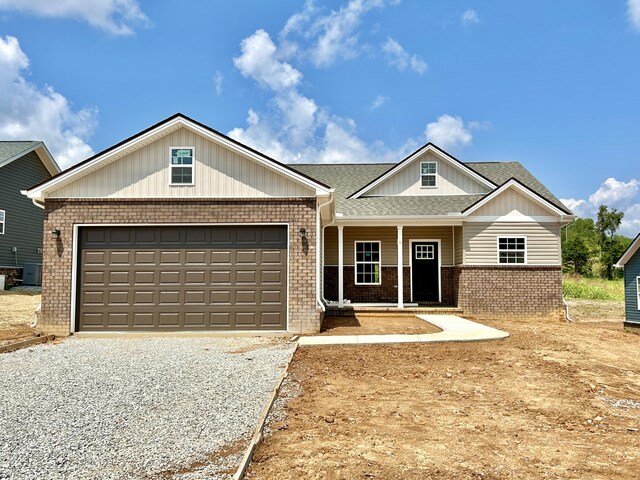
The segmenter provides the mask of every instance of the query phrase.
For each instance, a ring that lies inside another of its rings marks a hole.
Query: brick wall
[[[354,303],[397,303],[397,267],[387,266],[382,267],[381,285],[355,285],[354,278],[354,266],[344,266],[344,278],[343,282],[344,298]],[[325,273],[324,286],[325,299],[334,301],[338,301],[338,266],[327,266],[323,268]],[[453,280],[453,267],[441,267],[442,304],[449,306],[454,305]],[[409,303],[411,299],[411,268],[406,266],[403,269],[403,295],[405,303]]]
[[[290,224],[289,305],[289,331],[293,333],[308,333],[320,331],[321,313],[316,304],[315,280],[316,256],[316,220],[315,199],[213,200],[174,199],[168,200],[48,200],[45,204],[45,220],[44,231],[49,232],[56,228],[62,232],[57,240],[50,233],[44,236],[41,328],[48,333],[68,335],[70,331],[73,228],[73,224],[164,223],[171,224],[208,223],[286,223]],[[306,228],[306,240],[302,240],[297,233],[301,227]]]
[[[546,317],[556,319],[563,319],[565,313],[562,297],[562,275],[560,266],[488,266],[462,266],[454,267],[453,284],[457,286],[457,305],[464,310],[464,313],[478,318],[535,318]]]

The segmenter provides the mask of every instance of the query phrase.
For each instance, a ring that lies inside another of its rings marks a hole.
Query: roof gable
[[[357,191],[352,194],[349,198],[358,198],[362,196],[373,194],[374,189],[378,188],[417,162],[427,154],[432,155],[436,160],[461,173],[463,175],[457,178],[459,182],[461,178],[470,178],[479,186],[484,187],[484,192],[496,188],[495,184],[485,177],[472,169],[444,151],[432,143],[428,143],[414,152],[384,173]],[[401,185],[403,181],[398,181],[397,184]],[[395,191],[392,187],[389,191]]]
[[[235,155],[251,162],[287,181],[291,181],[305,189],[310,190],[315,194],[323,195],[332,192],[331,188],[291,168],[204,125],[181,114],[177,114],[115,145],[44,182],[31,188],[26,194],[31,198],[41,199],[47,197],[49,193],[60,190],[71,183],[76,182],[103,168],[128,156],[135,156],[135,152],[164,138],[182,129],[190,132],[196,136],[218,146]],[[124,176],[129,175],[129,180],[136,181],[140,172],[132,166],[129,172],[122,172]],[[243,175],[247,172],[245,167],[245,171],[233,172],[231,176]],[[166,154],[166,163],[168,168],[168,148]],[[183,144],[173,146],[188,146]]]
[[[493,191],[465,209],[462,213],[466,215],[482,215],[497,216],[508,215],[513,209],[509,205],[513,206],[514,201],[517,211],[519,207],[526,212],[515,213],[528,215],[545,211],[559,217],[569,217],[574,218],[570,211],[560,208],[516,179],[512,178]],[[503,197],[506,201],[501,204],[497,203],[498,197]],[[530,205],[523,203],[520,198],[529,201]],[[503,213],[497,212],[505,212],[505,209],[509,209],[509,212]]]
[[[640,232],[635,238],[627,249],[616,263],[614,266],[618,268],[624,267],[634,256],[640,249]]]
[[[23,157],[31,152],[35,152],[42,163],[52,176],[57,174],[61,171],[59,167],[43,142],[39,141],[0,141],[0,168],[1,168]]]

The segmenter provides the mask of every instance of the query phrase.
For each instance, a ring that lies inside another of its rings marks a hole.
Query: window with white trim
[[[194,148],[190,147],[171,147],[170,170],[170,185],[193,185],[194,181]]]
[[[437,187],[437,162],[420,162],[421,176],[421,186],[427,188],[433,188]]]
[[[503,264],[522,264],[526,263],[526,237],[498,237],[498,263]]]
[[[640,309],[640,276],[638,276],[637,278],[636,276],[637,302],[637,307],[639,311]]]
[[[379,285],[381,282],[380,274],[381,270],[381,262],[380,241],[355,241],[355,285]]]
[[[0,234],[4,234],[5,232],[5,212],[4,210],[0,210]]]

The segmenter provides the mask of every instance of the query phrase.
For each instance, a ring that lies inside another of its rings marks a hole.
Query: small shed
[[[640,333],[640,232],[614,266],[624,269],[625,301],[625,317],[624,326],[625,330],[632,331],[636,333]]]

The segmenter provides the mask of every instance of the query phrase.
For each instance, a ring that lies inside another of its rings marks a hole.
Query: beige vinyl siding
[[[389,266],[397,265],[397,227],[350,227],[346,226],[343,231],[344,235],[344,265],[354,265],[354,249],[355,241],[381,241],[382,265]],[[442,265],[452,265],[453,258],[452,231],[452,226],[444,226],[440,227],[403,227],[403,262],[405,266],[410,266],[410,240],[441,240],[441,259]],[[325,232],[324,257],[326,265],[338,265],[338,227],[326,227]]]
[[[463,171],[450,165],[447,161],[440,159],[428,152],[415,160],[366,194],[366,196],[395,195],[411,196],[418,195],[456,195],[486,193],[488,189]],[[424,161],[437,162],[437,188],[421,188],[420,163]]]
[[[185,128],[181,128],[53,192],[48,196],[56,198],[145,198],[186,197],[252,198],[314,196],[314,192],[309,188],[236,153]],[[195,155],[194,186],[170,186],[169,167],[170,147],[195,147]]]
[[[454,229],[455,249],[455,253],[454,264],[459,265],[463,263],[464,245],[464,240],[463,236],[464,234],[462,226],[455,226]]]
[[[488,202],[473,213],[474,216],[498,216],[515,215],[538,216],[546,216],[553,215],[554,213],[531,200],[512,188],[510,188]]]
[[[525,236],[527,247],[527,264],[534,265],[557,265],[561,264],[560,255],[560,223],[510,222],[480,223],[469,222],[464,225],[464,238],[465,264],[480,264],[489,265],[498,264],[497,257],[497,236]]]

